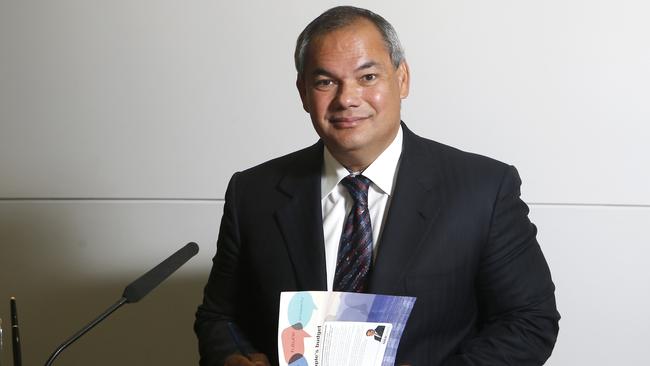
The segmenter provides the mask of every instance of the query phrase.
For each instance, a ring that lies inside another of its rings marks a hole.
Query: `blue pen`
[[[227,326],[232,339],[241,354],[250,360],[251,360],[251,358],[244,348],[239,333],[236,329],[234,324],[231,322],[227,322]]]

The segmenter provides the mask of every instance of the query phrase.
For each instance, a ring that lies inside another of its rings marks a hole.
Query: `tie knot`
[[[363,205],[367,205],[368,193],[370,182],[368,178],[360,174],[355,176],[351,175],[347,176],[341,180],[341,184],[348,190],[355,202]]]

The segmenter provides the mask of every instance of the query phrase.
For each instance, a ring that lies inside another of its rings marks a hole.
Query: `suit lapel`
[[[439,176],[440,170],[435,157],[431,152],[427,150],[422,141],[402,124],[404,135],[403,149],[396,183],[382,235],[380,239],[371,277],[370,292],[375,293],[400,293],[403,289],[403,278],[412,258],[417,257],[423,238],[437,217],[443,201]]]
[[[320,182],[323,153],[322,143],[319,142],[306,150],[301,159],[294,164],[278,185],[278,190],[288,198],[287,202],[276,211],[276,219],[286,243],[288,252],[294,267],[296,281],[298,285],[298,290],[327,290],[324,245],[320,196]]]

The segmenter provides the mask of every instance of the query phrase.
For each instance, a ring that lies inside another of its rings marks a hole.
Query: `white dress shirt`
[[[346,188],[339,183],[342,179],[351,174],[362,174],[358,172],[350,172],[335,159],[325,146],[324,151],[324,163],[321,182],[322,201],[321,199],[328,290],[332,291],[335,273],[339,243],[345,220],[352,207],[353,200]],[[376,253],[381,234],[390,203],[397,174],[402,148],[403,133],[401,127],[392,143],[379,155],[375,161],[361,173],[371,181],[368,194],[368,202],[372,229],[373,245],[373,260]]]

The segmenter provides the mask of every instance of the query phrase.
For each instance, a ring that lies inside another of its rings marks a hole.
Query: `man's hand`
[[[229,356],[225,361],[224,366],[270,366],[268,359],[265,354],[259,353],[254,353],[250,354],[248,359],[245,355],[238,354],[233,354]]]

